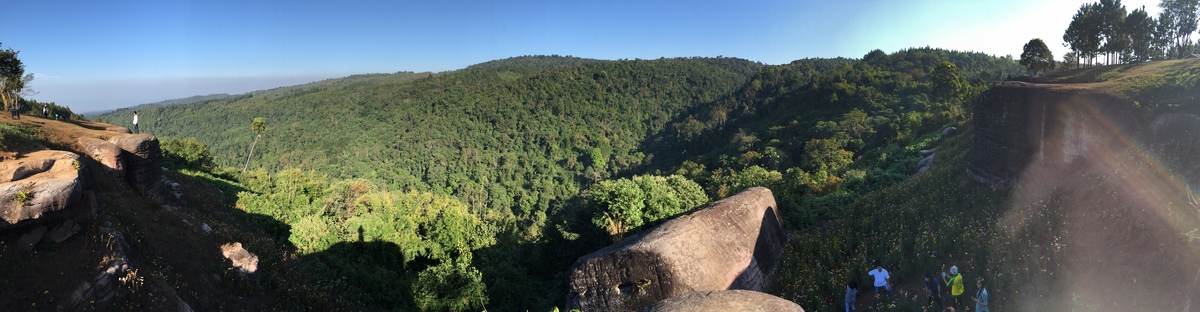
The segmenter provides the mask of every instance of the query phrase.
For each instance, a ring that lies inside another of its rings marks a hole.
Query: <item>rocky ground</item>
[[[287,246],[278,246],[247,219],[253,218],[233,207],[235,185],[219,185],[162,168],[158,139],[149,134],[133,135],[125,128],[93,122],[65,122],[25,116],[20,120],[0,120],[33,135],[33,139],[5,132],[0,170],[0,262],[0,306],[25,310],[150,310],[161,311],[256,310],[286,306],[287,298],[262,281],[258,268],[267,265],[280,269],[288,267]],[[268,253],[260,265],[258,254]]]

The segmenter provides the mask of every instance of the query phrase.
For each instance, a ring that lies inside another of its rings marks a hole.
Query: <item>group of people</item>
[[[23,104],[17,103],[12,107],[10,111],[11,115],[11,119],[16,120],[20,120],[20,112],[24,109]],[[60,114],[59,112],[55,111],[53,115],[55,120],[67,120],[70,116],[67,114]],[[50,119],[51,110],[50,110],[48,105],[44,105],[41,112],[44,118]],[[136,126],[136,116],[135,118],[135,128]]]
[[[945,311],[956,311],[962,303],[961,299],[965,291],[964,278],[956,266],[951,266],[949,272],[941,272],[941,280],[939,281],[930,274],[924,274],[925,293],[927,298],[926,311],[930,308],[943,308],[941,288],[943,284],[950,289],[951,298],[948,306],[944,306]],[[894,299],[895,298],[890,280],[890,273],[877,262],[874,269],[870,270],[867,274],[873,278],[873,284],[876,300],[884,294]],[[971,298],[975,304],[975,311],[989,312],[989,301],[985,280],[981,278],[976,280],[976,294]],[[858,280],[851,280],[846,287],[846,294],[844,306],[847,312],[854,311],[856,298],[859,292]]]
[[[135,110],[133,113],[132,126],[131,133],[139,133],[139,119],[138,114]],[[12,119],[16,120],[20,120],[20,111],[22,108],[20,102],[19,104],[14,105],[10,111],[12,115]],[[42,111],[43,117],[49,119],[50,117],[50,110],[47,105],[42,107]],[[69,117],[65,114],[60,115],[58,112],[54,112],[54,120],[65,120]]]

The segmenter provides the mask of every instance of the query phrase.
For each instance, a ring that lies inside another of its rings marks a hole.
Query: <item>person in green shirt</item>
[[[959,306],[961,296],[965,291],[963,283],[963,277],[959,272],[957,266],[951,266],[949,275],[943,271],[941,275],[943,280],[946,285],[951,288],[952,302],[952,306],[956,308]]]

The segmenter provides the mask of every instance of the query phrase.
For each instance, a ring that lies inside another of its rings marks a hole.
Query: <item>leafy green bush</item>
[[[193,138],[188,138],[182,139],[167,139],[161,146],[165,162],[170,166],[178,168],[186,168],[207,171],[213,170],[215,166],[213,158],[209,151],[209,147]]]
[[[708,202],[708,198],[701,187],[693,181],[678,175],[672,175],[667,177],[646,175],[636,176],[631,179],[606,180],[596,184],[583,195],[597,207],[592,219],[592,224],[619,240],[627,232],[658,221],[672,217]]]
[[[473,267],[462,263],[450,262],[427,268],[418,274],[418,278],[414,286],[414,296],[418,306],[423,311],[470,311],[483,309],[488,300],[482,278],[482,274]]]

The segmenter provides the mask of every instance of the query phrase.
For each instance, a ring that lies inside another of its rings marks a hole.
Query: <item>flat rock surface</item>
[[[78,155],[70,152],[46,150],[27,154],[15,160],[0,162],[0,175],[7,179],[0,183],[0,230],[19,226],[28,221],[38,219],[45,214],[61,211],[77,202],[83,194],[84,188],[80,174],[83,167]]]
[[[747,312],[801,312],[805,310],[795,303],[775,296],[755,291],[743,290],[725,290],[723,291],[698,291],[670,298],[659,302],[640,310],[644,312],[730,312],[734,311]]]

